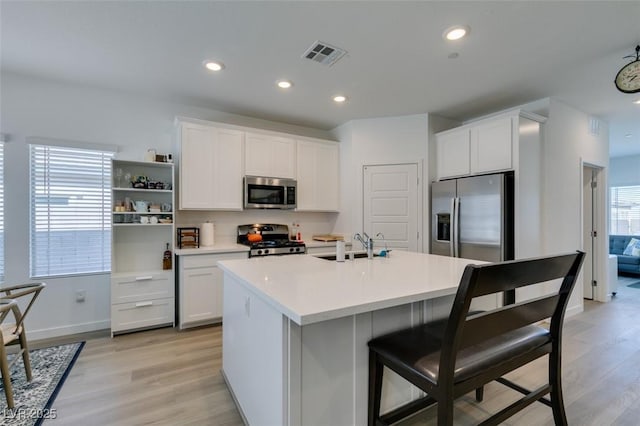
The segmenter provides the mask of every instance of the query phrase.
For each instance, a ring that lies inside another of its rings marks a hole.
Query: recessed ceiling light
[[[204,61],[204,65],[208,70],[213,71],[219,71],[223,69],[224,68],[224,64],[220,62],[213,61],[207,60],[208,61]]]
[[[470,29],[468,26],[463,26],[457,25],[459,26],[454,26],[449,28],[443,33],[443,37],[447,40],[451,41],[458,40],[464,37],[469,33]]]
[[[625,133],[625,138],[631,138],[632,136],[632,134],[631,133],[627,133],[626,135]]]
[[[634,104],[640,104],[640,99],[636,99],[638,100],[633,101]]]
[[[283,89],[287,89],[293,86],[293,83],[287,80],[281,80],[277,81],[277,86]]]
[[[333,97],[333,101],[337,103],[342,103],[346,102],[347,98],[346,96],[342,95],[336,95]]]

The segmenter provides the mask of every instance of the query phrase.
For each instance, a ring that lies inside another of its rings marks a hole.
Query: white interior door
[[[364,232],[376,240],[375,248],[383,248],[385,244],[376,237],[379,232],[384,235],[388,248],[411,251],[418,251],[419,243],[419,195],[418,164],[400,164],[398,165],[370,165],[364,166],[363,192],[364,198],[364,216],[363,220]]]

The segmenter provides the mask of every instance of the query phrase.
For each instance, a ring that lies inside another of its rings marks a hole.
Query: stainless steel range
[[[293,241],[289,239],[289,230],[287,225],[277,224],[250,224],[237,226],[237,243],[250,246],[249,257],[254,257],[274,255],[302,254],[306,254],[306,247],[303,241]]]

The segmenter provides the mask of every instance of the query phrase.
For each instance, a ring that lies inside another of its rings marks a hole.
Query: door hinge
[[[594,280],[593,279],[592,284],[594,287],[597,286],[597,282],[598,281]]]
[[[597,188],[597,181],[592,181],[591,184],[591,188],[593,189]]]
[[[591,237],[596,238],[597,236],[597,231],[593,230],[595,231],[591,231]]]
[[[419,240],[420,239],[419,230],[417,233],[417,239]]]

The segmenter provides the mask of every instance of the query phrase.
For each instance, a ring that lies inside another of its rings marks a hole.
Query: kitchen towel
[[[207,222],[200,225],[200,246],[206,247],[210,247],[215,244],[214,231],[214,223]]]

